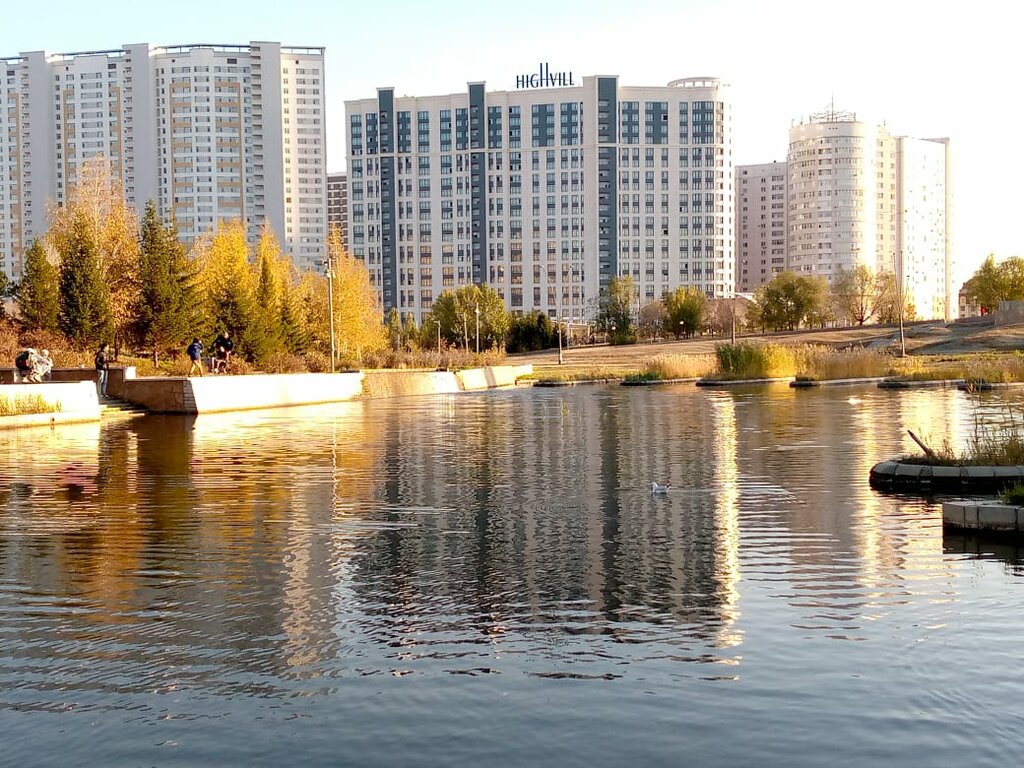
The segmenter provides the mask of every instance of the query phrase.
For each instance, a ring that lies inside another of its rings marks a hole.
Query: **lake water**
[[[977,399],[954,391],[887,392],[868,387],[796,391],[782,387],[709,392],[684,385],[654,388],[586,387],[414,398],[197,418],[153,416],[101,425],[0,433],[0,765],[602,766],[1007,765],[1017,762],[1024,726],[1024,559],[1011,542],[944,535],[938,503],[876,494],[866,484],[871,464],[912,448],[906,430],[961,446],[975,429]],[[651,481],[673,484],[667,496],[651,496]]]

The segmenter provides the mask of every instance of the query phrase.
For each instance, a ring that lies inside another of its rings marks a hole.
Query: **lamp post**
[[[437,336],[437,349],[439,353],[441,350],[441,329],[439,319],[435,317],[434,319],[435,321]]]
[[[735,296],[730,298],[730,308],[731,330],[731,344],[736,345],[736,315]]]
[[[903,250],[898,251],[898,267],[896,276],[897,288],[898,314],[900,341],[901,357],[906,357],[904,326],[904,308],[905,302],[903,284]]]
[[[562,365],[564,361],[563,358],[562,329],[562,322],[561,318],[556,318],[558,338],[558,364]]]
[[[476,330],[476,354],[479,355],[480,349],[480,311],[479,306],[477,303],[475,306]]]
[[[328,292],[329,296],[329,326],[330,342],[331,372],[334,373],[336,369],[336,359],[335,336],[334,321],[333,298],[333,257],[328,251],[327,264]]]

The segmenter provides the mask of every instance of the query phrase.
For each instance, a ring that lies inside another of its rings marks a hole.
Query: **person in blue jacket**
[[[192,376],[194,372],[198,371],[198,376],[203,377],[203,369],[201,360],[203,352],[203,346],[198,338],[194,338],[187,348],[187,354],[191,362],[188,376]]]

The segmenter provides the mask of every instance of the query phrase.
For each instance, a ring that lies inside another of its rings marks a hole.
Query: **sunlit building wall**
[[[752,292],[786,269],[787,217],[787,162],[773,162],[764,164],[736,166],[736,253],[737,257],[736,280],[737,290],[742,293]]]
[[[62,54],[31,52],[0,60],[0,253],[6,273],[19,278],[25,249],[47,229],[47,206],[64,204],[84,162],[96,157],[107,160],[127,199],[140,213],[151,198],[186,243],[231,218],[245,222],[252,240],[267,220],[286,251],[300,267],[322,262],[326,229],[323,91],[323,48],[287,47],[277,43],[255,42],[245,45],[190,45],[155,47],[140,43],[110,50]]]
[[[788,225],[787,268],[805,275],[820,275],[831,281],[841,272],[864,264],[874,272],[894,273],[919,317],[953,319],[959,310],[954,290],[948,139],[926,140],[892,136],[885,126],[859,121],[851,113],[828,110],[791,127],[789,135],[788,168]]]
[[[343,248],[347,251],[349,247],[348,230],[348,178],[346,173],[337,173],[327,175],[327,206],[328,228],[338,228]]]
[[[379,89],[377,98],[346,101],[349,181],[349,235],[352,254],[365,262],[385,308],[421,319],[442,291],[473,283],[492,285],[513,313],[536,311],[584,322],[590,318],[598,292],[614,277],[632,276],[642,301],[652,300],[680,285],[696,285],[710,296],[730,296],[734,288],[733,183],[731,110],[725,86],[713,78],[682,79],[663,87],[622,87],[616,77],[584,77],[570,84],[567,75],[560,80],[566,87],[487,91],[483,83],[470,83],[466,93],[420,97],[398,96],[392,88]]]

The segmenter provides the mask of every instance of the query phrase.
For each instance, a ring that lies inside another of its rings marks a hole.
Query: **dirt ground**
[[[511,364],[533,364],[536,370],[556,369],[566,372],[584,369],[612,369],[622,372],[642,369],[647,360],[658,355],[698,355],[713,354],[716,345],[730,339],[719,337],[698,337],[691,340],[647,342],[625,346],[593,345],[569,346],[563,349],[563,365],[559,367],[557,350],[509,355],[508,360]],[[1024,349],[1024,324],[995,327],[989,318],[975,318],[948,324],[938,321],[912,323],[905,326],[905,341],[908,354],[957,355],[984,352],[1005,352]],[[869,325],[861,327],[812,331],[785,332],[762,335],[742,334],[737,339],[754,343],[819,344],[840,348],[854,345],[877,349],[899,346],[898,327],[890,325]]]

